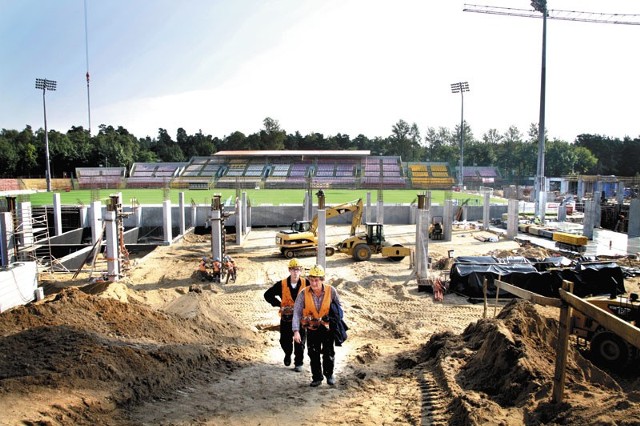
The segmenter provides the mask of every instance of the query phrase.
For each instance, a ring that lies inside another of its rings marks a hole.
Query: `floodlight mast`
[[[461,93],[461,114],[460,137],[460,149],[459,172],[459,178],[458,183],[461,191],[463,187],[463,182],[464,174],[463,170],[464,158],[464,92],[469,92],[469,86],[468,82],[460,82],[451,84],[452,93]]]
[[[630,25],[640,25],[640,14],[598,13],[567,10],[556,10],[547,8],[547,0],[531,0],[531,5],[534,10],[529,10],[505,7],[470,4],[464,4],[463,11],[488,14],[535,18],[543,18],[542,54],[541,77],[540,108],[538,139],[538,153],[535,189],[536,215],[543,223],[546,204],[545,196],[546,182],[544,174],[545,128],[545,95],[546,73],[546,19],[551,19],[582,22]]]
[[[56,91],[57,82],[52,80],[36,78],[35,88],[43,90],[43,100],[44,122],[45,143],[46,161],[46,178],[47,192],[51,192],[51,182],[50,159],[49,149],[48,134],[47,122],[46,113],[46,104],[45,95],[47,90],[52,91]]]

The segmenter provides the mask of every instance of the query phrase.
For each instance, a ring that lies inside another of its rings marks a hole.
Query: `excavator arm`
[[[350,236],[355,236],[358,227],[360,226],[363,212],[363,204],[362,199],[359,199],[355,202],[350,202],[328,207],[326,209],[326,218],[328,219],[349,212],[353,212],[350,234]],[[318,219],[317,213],[312,220],[310,230],[314,235],[317,235]]]

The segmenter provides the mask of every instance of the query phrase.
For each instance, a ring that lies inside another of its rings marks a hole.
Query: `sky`
[[[57,81],[57,90],[45,92],[47,127],[64,133],[74,126],[90,127],[93,135],[101,124],[123,127],[138,137],[157,137],[159,127],[175,138],[177,128],[223,137],[239,130],[247,136],[264,128],[263,119],[274,118],[287,133],[336,135],[388,137],[399,120],[417,124],[423,137],[428,127],[455,129],[463,116],[477,140],[491,128],[503,134],[514,125],[526,136],[532,123],[539,122],[542,45],[542,19],[463,12],[465,1],[451,0],[0,0],[0,129],[44,128],[43,92],[34,88],[36,77]],[[572,142],[578,134],[588,133],[616,137],[640,138],[640,87],[638,83],[640,26],[547,20],[545,124],[549,138]],[[548,0],[549,9],[640,14],[640,2],[629,0]],[[475,4],[531,9],[530,0],[477,0]],[[451,83],[468,82],[471,90],[463,95],[451,93]],[[86,70],[91,76],[88,96]]]

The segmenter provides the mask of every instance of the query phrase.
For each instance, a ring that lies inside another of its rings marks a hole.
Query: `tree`
[[[285,145],[284,144],[286,137],[286,132],[280,129],[278,121],[268,117],[263,120],[263,122],[265,129],[260,132],[260,149],[269,150],[283,150]]]

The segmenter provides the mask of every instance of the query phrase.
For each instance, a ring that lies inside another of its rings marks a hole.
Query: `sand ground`
[[[278,313],[262,298],[266,288],[287,275],[287,262],[274,248],[275,229],[253,229],[242,246],[228,246],[240,269],[236,283],[202,285],[194,273],[200,257],[211,248],[207,236],[188,235],[175,245],[160,247],[144,258],[133,262],[127,277],[111,285],[89,285],[86,272],[71,280],[70,274],[42,275],[47,294],[46,300],[0,314],[0,424],[19,425],[330,425],[447,424],[476,425],[601,424],[640,424],[640,396],[637,370],[617,375],[596,368],[572,346],[569,355],[564,403],[551,403],[557,329],[557,312],[521,301],[486,307],[449,292],[440,303],[428,292],[420,292],[408,259],[396,263],[374,255],[370,261],[358,263],[339,253],[327,258],[327,282],[338,288],[345,310],[345,319],[350,328],[348,341],[336,350],[336,386],[308,387],[311,379],[308,363],[300,374],[283,365],[283,355],[278,342]],[[452,242],[429,242],[429,252],[435,264],[447,266],[447,250],[454,249],[456,255],[514,254],[545,255],[546,250],[520,247],[515,241],[482,242],[474,237],[475,231],[457,231]],[[415,226],[386,226],[387,240],[414,247]],[[327,242],[337,242],[349,231],[345,226],[329,226]],[[635,277],[625,283],[628,289],[638,290]],[[301,263],[310,268],[315,258],[301,258]]]

